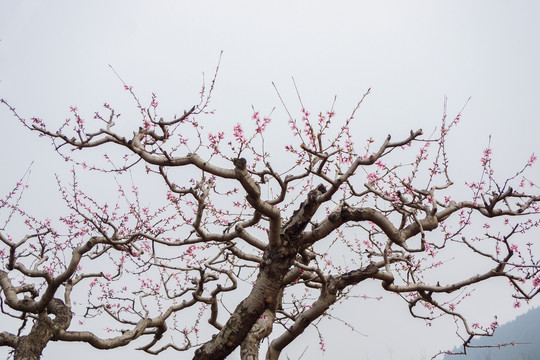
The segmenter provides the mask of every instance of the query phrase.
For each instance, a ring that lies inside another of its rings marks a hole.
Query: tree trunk
[[[45,312],[39,315],[39,316],[29,334],[21,337],[15,350],[14,355],[14,360],[39,360],[40,357],[43,350],[47,344],[53,337],[53,333],[52,322]]]
[[[71,321],[72,314],[70,309],[60,299],[53,299],[47,308],[47,311],[42,311],[38,316],[29,334],[20,337],[14,352],[14,360],[39,360],[44,349],[50,340],[53,340],[57,331],[61,329],[67,329]],[[52,314],[55,316],[52,320],[48,314]]]
[[[294,213],[287,223],[280,230],[274,227],[280,226],[281,220],[270,224],[269,237],[269,244],[266,248],[259,269],[259,273],[250,293],[236,308],[227,322],[216,336],[195,351],[193,360],[223,360],[237,347],[242,344],[254,326],[266,310],[274,309],[281,295],[283,281],[300,249],[304,244],[300,243],[298,236],[304,230],[319,207],[318,196],[326,192],[324,186],[320,185],[308,193],[307,198]],[[242,181],[248,182],[253,181],[243,168]],[[250,197],[258,195],[257,190],[253,190],[253,194],[249,194],[247,198],[255,203],[256,199]],[[235,171],[239,172],[239,167],[236,163]],[[271,234],[278,235],[274,239]],[[267,202],[264,206],[270,206]],[[247,188],[249,184],[243,187]]]
[[[195,352],[193,360],[220,360],[224,359],[238,346],[243,342],[245,338],[252,329],[254,324],[258,321],[266,310],[274,307],[280,292],[283,279],[293,261],[293,257],[295,253],[295,249],[291,250],[282,248],[268,250],[267,248],[263,262],[261,263],[259,275],[250,293],[237,307],[227,322],[219,333]]]
[[[263,316],[255,323],[250,331],[244,340],[241,345],[241,360],[259,360],[259,349],[261,341],[265,338],[271,333],[274,319],[275,317],[275,312],[267,308],[263,314]]]

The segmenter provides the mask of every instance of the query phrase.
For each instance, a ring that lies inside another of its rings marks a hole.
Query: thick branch
[[[16,336],[10,333],[6,332],[0,332],[0,346],[7,346],[12,348],[16,348],[17,347],[19,342],[19,338]]]
[[[378,266],[374,264],[370,264],[366,268],[355,270],[339,276],[329,276],[326,281],[327,285],[322,288],[319,298],[306,310],[298,315],[293,325],[285,332],[277,338],[273,340],[266,355],[266,360],[277,360],[282,350],[299,336],[315,320],[324,314],[338,299],[338,293],[348,286],[355,284],[372,277],[378,272]]]

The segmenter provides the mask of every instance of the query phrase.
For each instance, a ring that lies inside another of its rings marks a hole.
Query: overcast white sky
[[[417,127],[432,131],[440,122],[444,97],[448,97],[450,115],[454,115],[471,98],[459,127],[451,140],[453,161],[458,177],[479,169],[479,160],[490,136],[501,175],[514,171],[516,162],[524,161],[534,152],[539,153],[540,114],[538,107],[540,96],[540,2],[534,0],[512,1],[485,0],[419,1],[241,1],[54,1],[0,0],[0,97],[6,98],[24,116],[40,116],[50,122],[59,122],[68,116],[69,105],[76,105],[84,113],[91,114],[106,101],[128,113],[133,105],[108,63],[145,99],[152,92],[158,93],[162,114],[180,113],[197,102],[203,72],[210,78],[218,61],[220,50],[224,52],[212,105],[217,111],[212,121],[221,124],[249,121],[253,106],[264,114],[276,107],[273,117],[275,127],[285,126],[287,118],[271,84],[277,84],[286,102],[296,106],[291,76],[295,78],[305,103],[311,112],[326,111],[337,94],[337,115],[347,116],[366,89],[373,89],[359,112],[358,139],[380,138],[389,133],[399,138]],[[387,295],[385,302],[350,302],[341,314],[369,337],[358,336],[337,323],[328,332],[328,351],[324,356],[317,351],[317,340],[313,332],[306,334],[288,354],[296,360],[308,345],[304,359],[419,359],[457,344],[450,322],[429,328],[417,320],[408,320],[406,305]],[[3,108],[0,115],[2,141],[0,193],[4,193],[20,177],[31,161],[35,160],[33,184],[46,189],[54,184],[52,169],[60,163],[44,142],[25,133]],[[502,322],[516,317],[510,300],[497,297],[478,307],[478,316],[486,321],[496,312]],[[47,349],[45,359],[61,358],[66,345],[60,344]],[[97,351],[83,345],[69,345],[81,351],[80,359],[95,358]],[[117,358],[118,353],[100,352],[101,359]],[[183,358],[182,354],[167,352],[162,358]],[[132,358],[148,358],[145,354],[128,352]],[[36,213],[44,210],[43,204],[34,204]]]

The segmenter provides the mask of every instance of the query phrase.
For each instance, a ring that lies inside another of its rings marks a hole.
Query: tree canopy
[[[303,105],[298,116],[286,110],[287,118],[277,120],[282,138],[290,143],[278,150],[275,135],[269,135],[270,117],[254,111],[251,119],[243,119],[226,132],[207,124],[213,83],[201,91],[201,101],[178,116],[162,118],[156,94],[144,105],[127,84],[124,89],[132,94],[139,113],[136,126],[108,104],[89,117],[72,106],[70,118],[54,130],[41,117],[26,118],[3,98],[1,102],[29,132],[49,139],[57,154],[74,165],[70,182],[58,178],[58,190],[68,210],[58,219],[38,219],[19,205],[26,188],[25,176],[0,199],[1,314],[20,324],[17,330],[0,332],[0,345],[14,348],[14,359],[37,359],[49,341],[85,342],[101,350],[124,346],[137,339],[146,341],[139,349],[155,355],[169,349],[179,351],[196,348],[193,359],[222,359],[240,346],[242,359],[257,359],[262,340],[269,338],[265,359],[278,359],[282,351],[365,282],[377,282],[386,292],[398,294],[408,305],[411,315],[430,322],[442,315],[454,317],[465,346],[476,336],[491,335],[499,324],[472,323],[459,312],[459,305],[477,284],[494,278],[518,304],[537,295],[540,288],[539,262],[535,257],[535,246],[525,233],[538,230],[540,192],[528,172],[537,158],[533,155],[517,167],[513,177],[497,179],[488,147],[481,158],[482,179],[466,183],[471,195],[465,198],[454,190],[446,141],[462,114],[442,120],[436,133],[426,134],[420,129],[376,140],[351,132],[351,124],[369,89],[349,116],[338,116],[334,109],[312,115]],[[116,189],[103,200],[101,194],[91,194],[79,185],[80,178],[105,180]],[[467,271],[474,262],[484,269],[479,273]],[[99,318],[100,329],[86,325]],[[323,338],[315,340],[324,348]]]

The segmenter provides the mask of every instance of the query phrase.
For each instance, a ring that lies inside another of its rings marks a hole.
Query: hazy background
[[[162,116],[177,114],[197,103],[203,72],[209,81],[223,49],[224,53],[211,106],[217,112],[209,121],[230,125],[251,119],[252,106],[264,114],[272,112],[274,135],[286,126],[287,117],[271,83],[275,83],[291,109],[299,109],[290,76],[294,77],[306,106],[312,113],[328,110],[337,94],[337,116],[346,117],[368,87],[373,90],[357,114],[358,144],[371,136],[378,140],[390,133],[398,138],[419,127],[432,132],[439,124],[446,95],[450,117],[456,114],[471,96],[461,123],[449,141],[456,182],[480,176],[480,158],[490,136],[499,177],[512,174],[534,152],[539,153],[540,45],[540,3],[536,1],[275,1],[266,3],[255,1],[0,1],[0,97],[5,98],[25,117],[40,116],[48,123],[61,123],[69,114],[69,106],[76,106],[89,117],[106,101],[125,114],[135,113],[134,104],[109,66],[109,63],[146,103],[152,91],[158,94]],[[302,359],[420,359],[457,345],[452,320],[441,320],[431,327],[408,317],[406,304],[388,294],[383,301],[350,301],[338,313],[366,336],[356,334],[337,322],[322,330],[327,339],[327,353],[319,353],[316,332],[309,331],[284,353],[297,360],[308,347]],[[33,160],[32,191],[26,205],[35,215],[46,216],[53,210],[48,195],[55,187],[54,172],[65,167],[45,142],[23,130],[5,109],[1,109],[0,195],[8,191]],[[512,298],[499,296],[497,288],[488,287],[480,302],[469,305],[478,321],[490,321],[495,313],[502,324],[527,308],[512,309]],[[44,359],[65,358],[61,353],[75,348],[81,360],[99,355],[103,359],[126,357],[141,359],[151,356],[124,349],[118,352],[101,352],[83,344],[49,344]],[[168,351],[161,358],[183,358],[188,356]]]

